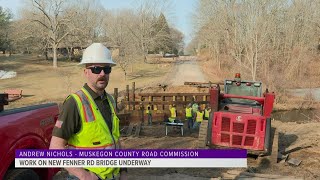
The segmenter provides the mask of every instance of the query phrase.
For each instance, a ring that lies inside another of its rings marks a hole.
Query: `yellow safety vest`
[[[111,101],[114,102],[113,97],[108,94],[108,101],[110,108],[112,112],[112,128],[111,132],[104,119],[96,104],[91,96],[88,91],[84,87],[81,90],[71,95],[75,100],[77,104],[78,110],[82,124],[81,129],[78,133],[73,135],[68,141],[69,148],[82,149],[118,149],[117,144],[120,136],[119,125],[119,120],[115,112],[114,107]],[[111,178],[119,174],[120,168],[102,167],[86,167],[85,169],[95,173],[102,179]]]
[[[202,111],[198,111],[197,114],[196,118],[196,122],[202,122],[203,120],[203,112]]]
[[[192,108],[190,107],[185,109],[186,113],[186,117],[189,118],[187,117],[192,117]]]
[[[210,116],[211,109],[207,110],[206,108],[205,110],[205,117],[209,119],[209,114]]]
[[[152,106],[148,105],[146,110],[146,114],[151,114],[151,107]],[[150,110],[148,109],[150,106]]]
[[[169,117],[169,121],[172,122],[176,119],[176,108],[175,107],[171,107],[170,110],[171,116]]]
[[[171,116],[171,117],[175,118],[176,116],[176,109],[177,108],[174,107],[170,108]]]

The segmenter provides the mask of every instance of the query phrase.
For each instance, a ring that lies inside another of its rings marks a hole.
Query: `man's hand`
[[[127,172],[126,171],[122,171],[120,174],[120,180],[127,180],[128,179],[127,174]]]

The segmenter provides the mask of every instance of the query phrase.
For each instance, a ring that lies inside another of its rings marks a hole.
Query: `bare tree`
[[[172,53],[176,54],[176,55],[180,54],[178,55],[183,55],[184,43],[184,37],[183,33],[178,30],[174,28],[170,28],[170,32],[172,43],[173,41],[172,48]]]
[[[139,44],[140,49],[143,55],[146,56],[150,50],[154,48],[156,46],[157,40],[161,34],[162,33],[154,33],[153,28],[156,26],[157,20],[161,13],[168,14],[170,14],[170,9],[171,4],[169,1],[163,0],[158,0],[152,1],[142,0],[137,3],[137,7],[135,9],[138,18],[136,22],[137,26],[133,29],[130,28],[136,40]],[[163,37],[166,38],[168,37]]]
[[[65,14],[65,10],[67,6],[66,2],[62,0],[29,0],[32,5],[32,9],[30,11],[31,15],[30,20],[33,22],[38,23],[44,27],[47,32],[48,40],[49,44],[53,51],[53,67],[57,67],[57,49],[60,42],[70,33],[70,29],[66,28],[71,20],[74,14]]]
[[[68,50],[68,54],[70,61],[73,54],[73,47],[81,47],[85,48],[90,42],[94,42],[101,41],[101,37],[103,34],[103,21],[106,17],[105,14],[105,10],[97,0],[77,0],[73,6],[69,6],[66,10],[64,16],[68,17],[72,17],[71,22],[70,20],[67,27],[68,34],[62,41],[63,45]]]
[[[47,32],[42,25],[41,25],[37,23],[32,23],[26,18],[21,18],[17,20],[16,20],[11,23],[9,35],[12,43],[13,48],[17,51],[30,53],[33,52],[38,52],[45,55],[47,60],[48,59],[47,54],[47,49],[49,44]]]
[[[161,41],[168,39],[172,41],[173,37],[169,28],[167,22],[166,22],[166,30],[167,34],[163,35],[161,28],[165,29],[165,28],[161,27],[159,28],[160,30],[155,32],[154,28],[161,13],[160,9],[164,6],[160,2],[164,1],[141,1],[137,8],[133,10],[131,9],[125,9],[118,11],[106,12],[106,17],[103,23],[104,38],[108,45],[113,46],[119,48],[120,52],[119,57],[114,58],[120,66],[124,73],[126,77],[128,71],[128,67],[140,59],[146,60],[146,56],[150,51],[160,47],[164,41]],[[173,30],[175,35],[174,38],[178,41],[176,46],[181,45],[182,38],[181,37],[177,30]],[[170,44],[169,50],[174,49],[174,46]]]
[[[269,0],[253,1],[239,0],[222,1],[214,0],[199,0],[197,13],[194,17],[194,23],[197,30],[196,37],[198,44],[193,45],[193,48],[199,47],[204,48],[209,50],[210,57],[215,60],[219,65],[224,64],[233,72],[240,71],[252,79],[272,76],[271,80],[276,79],[279,74],[284,73],[286,77],[299,77],[306,73],[305,68],[309,61],[307,56],[315,50],[319,35],[319,29],[317,26],[319,23],[319,10],[319,2],[312,0],[303,1]]]

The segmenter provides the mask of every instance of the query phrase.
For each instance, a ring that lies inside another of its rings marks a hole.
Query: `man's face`
[[[88,64],[87,63],[86,68],[84,71],[86,78],[87,76],[89,86],[90,86],[96,90],[101,91],[102,91],[107,87],[109,79],[109,74],[111,73],[111,69],[110,64],[101,63],[99,64]]]

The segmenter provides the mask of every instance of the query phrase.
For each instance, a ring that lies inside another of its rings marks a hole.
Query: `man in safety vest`
[[[209,104],[206,104],[206,106],[204,112],[204,120],[209,120],[210,112],[211,114],[211,109]]]
[[[174,103],[171,107],[170,105],[169,111],[170,109],[170,113],[169,122],[175,122],[175,121],[177,117],[177,112],[175,106],[175,105]]]
[[[107,87],[112,67],[116,65],[112,60],[111,53],[105,46],[100,43],[94,43],[86,48],[84,52],[80,63],[84,68],[83,72],[88,82],[78,91],[68,96],[64,102],[61,112],[53,130],[53,133],[50,145],[50,149],[120,149],[120,144],[119,139],[120,135],[119,126],[119,120],[115,112],[115,102],[112,96],[105,92],[105,88]],[[65,168],[69,173],[81,180],[114,179],[127,179],[126,170],[125,168],[101,167],[86,167],[84,168]]]
[[[197,114],[199,107],[199,105],[195,102],[194,97],[191,103],[192,103],[192,110],[193,124],[196,120]]]
[[[199,128],[200,125],[203,120],[204,113],[199,105],[198,110],[196,113],[196,121],[194,122],[193,129],[195,129]]]
[[[192,110],[191,104],[188,104],[186,108],[185,108],[187,123],[188,121],[188,129],[190,130],[193,126]]]

